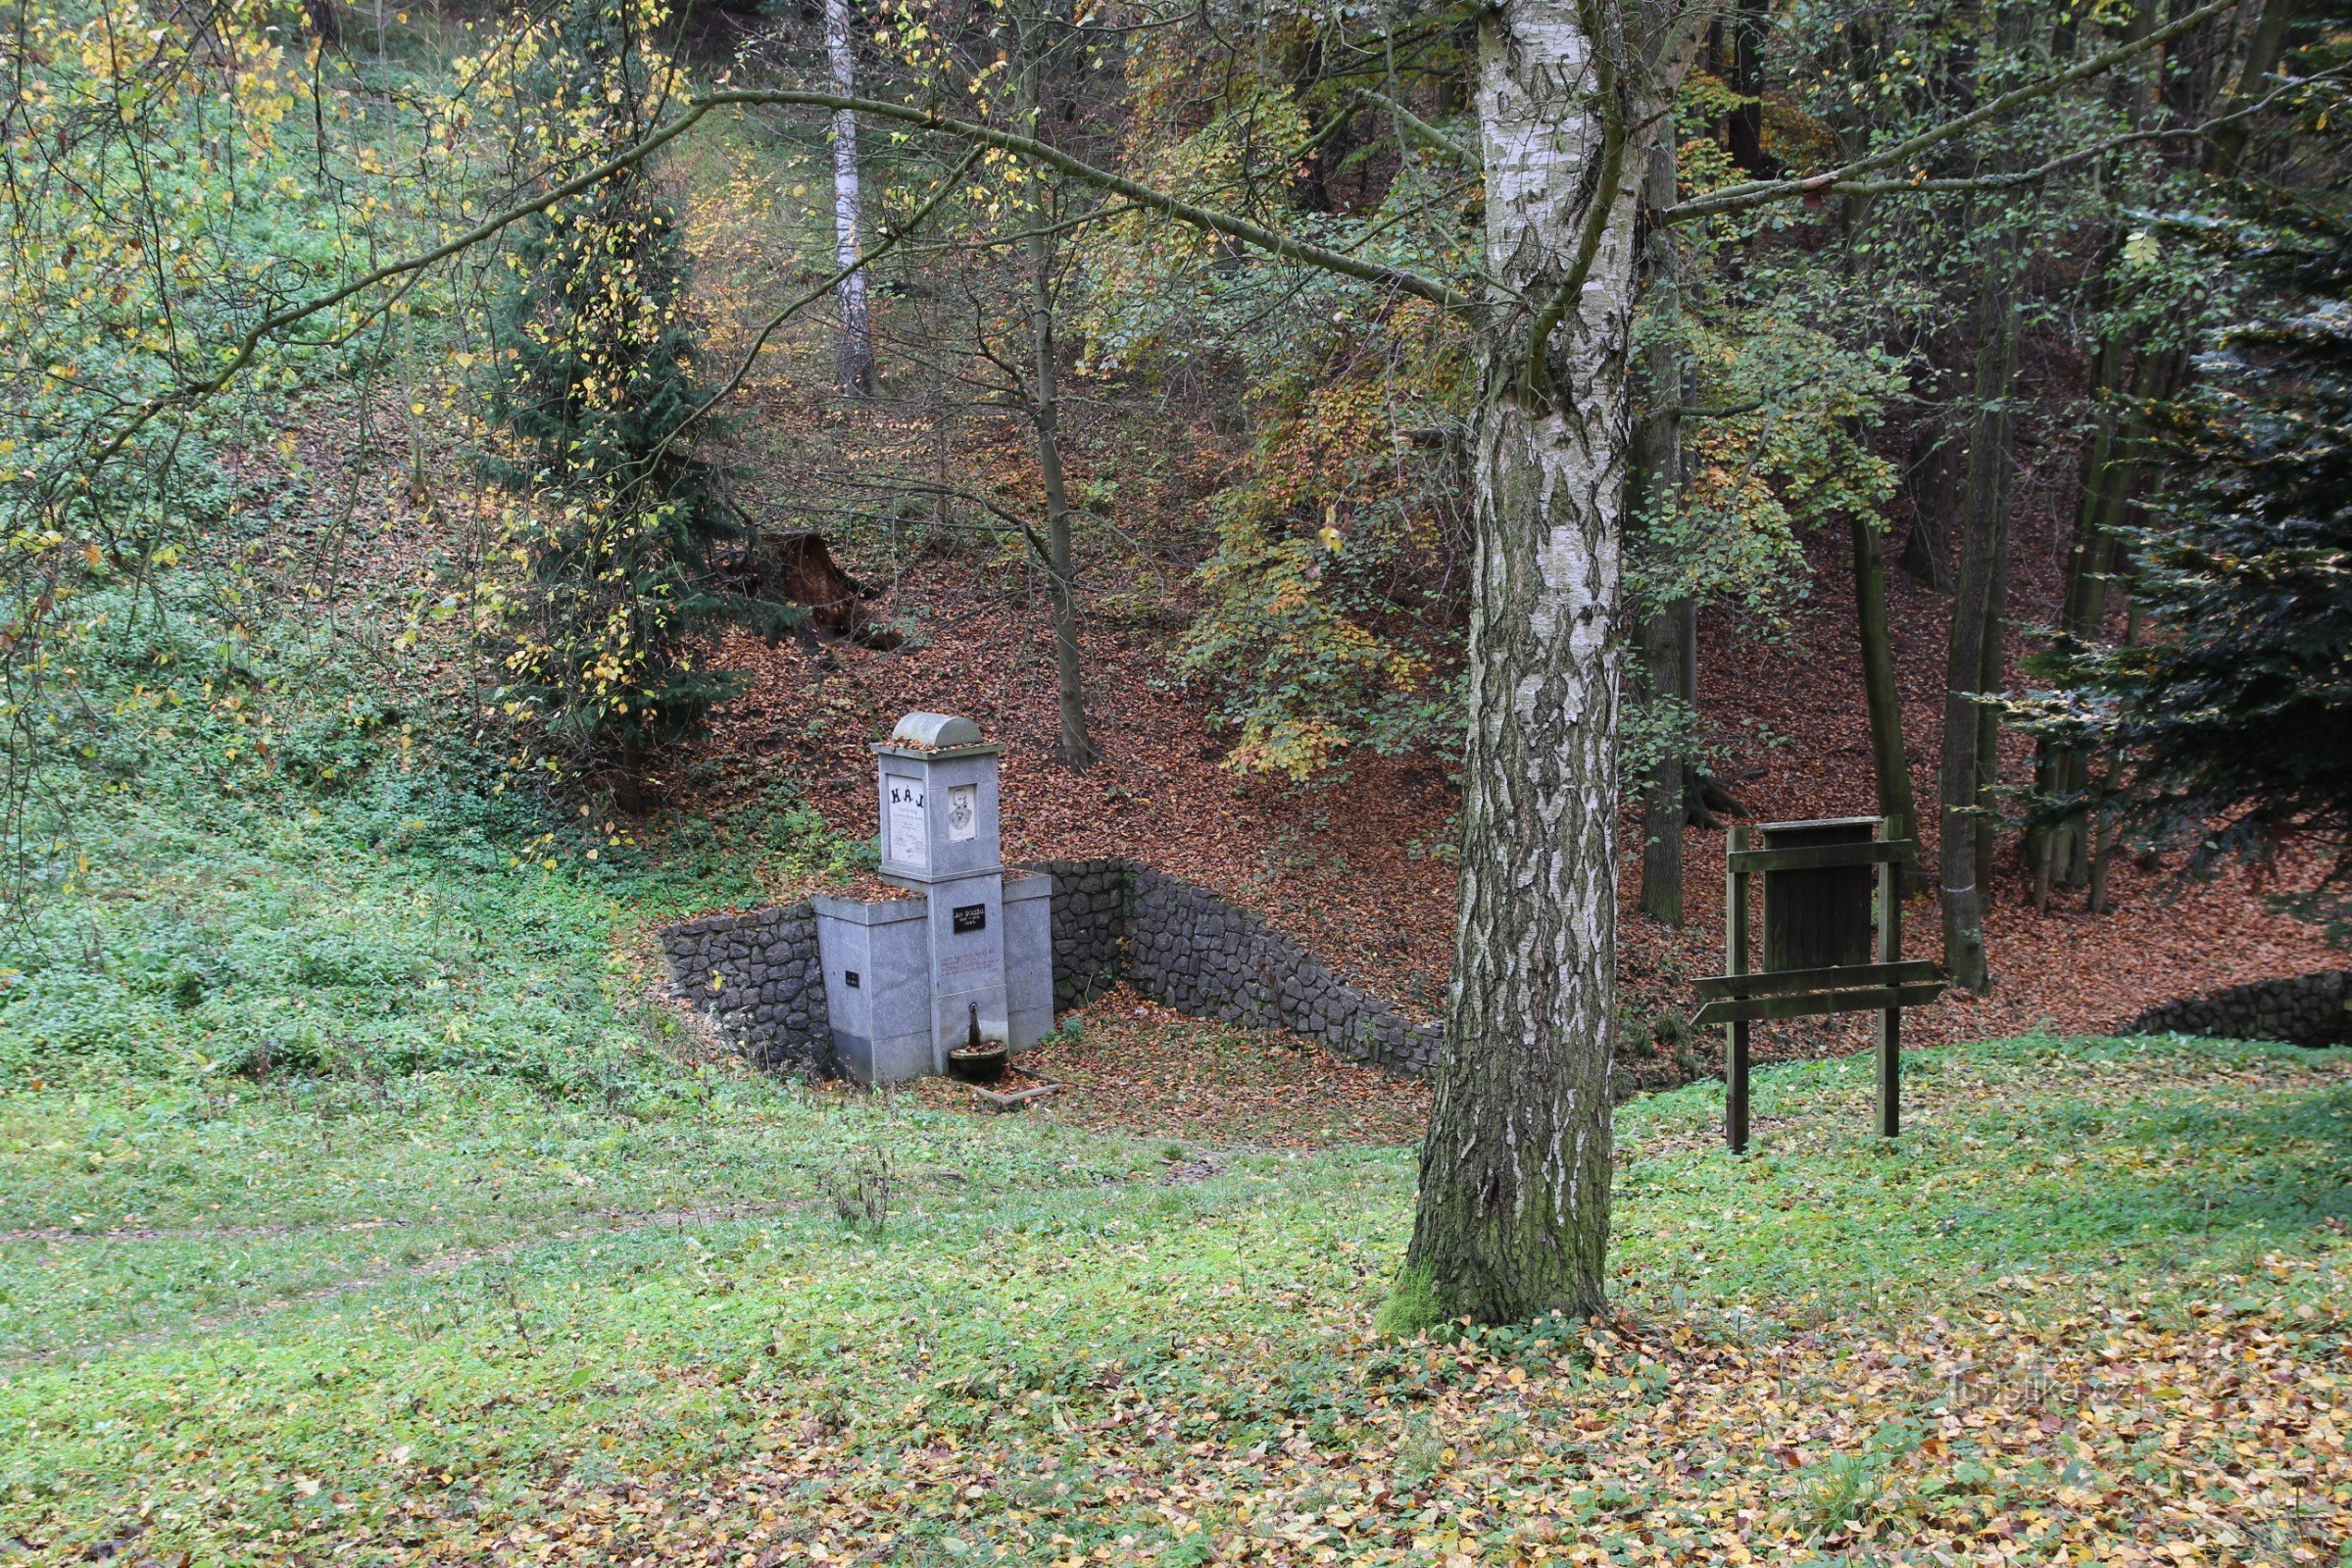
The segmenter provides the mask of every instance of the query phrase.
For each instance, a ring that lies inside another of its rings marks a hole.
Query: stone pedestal
[[[1031,873],[1006,881],[1000,858],[997,748],[968,719],[916,712],[902,719],[889,741],[876,745],[882,879],[908,890],[912,897],[867,903],[821,896],[813,902],[837,1057],[844,1071],[863,1082],[888,1082],[946,1069],[948,1052],[965,1044],[1004,1044],[1016,1051],[1033,1044],[1052,1028],[1051,877]]]
[[[1053,964],[1052,908],[1054,879],[1047,873],[1016,871],[1005,875],[1003,890],[1005,924],[1004,945],[1008,1039],[1013,1051],[1026,1050],[1054,1030],[1054,979]]]
[[[895,1082],[940,1070],[928,999],[928,901],[918,898],[872,903],[817,894],[810,901],[816,919],[820,956],[836,1064],[842,1073],[861,1083]]]

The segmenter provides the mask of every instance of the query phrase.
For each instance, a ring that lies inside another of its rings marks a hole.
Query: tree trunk
[[[2266,0],[2247,42],[2247,52],[2232,92],[2223,95],[2217,109],[2238,108],[2262,97],[2264,79],[2277,69],[2284,53],[2289,28],[2301,0]],[[2237,177],[2254,124],[2242,119],[2218,129],[2208,140],[2205,163],[2208,171],[2227,179]]]
[[[1912,837],[1916,830],[1916,805],[1902,728],[1899,689],[1891,648],[1884,555],[1878,531],[1867,517],[1857,514],[1850,519],[1860,641],[1879,813],[1891,821],[1890,836]],[[1917,860],[1900,867],[1902,891],[1907,892],[1922,879]]]
[[[1589,210],[1606,218],[1592,268],[1548,348],[1546,372],[1531,395],[1514,333],[1491,333],[1476,462],[1475,549],[1456,956],[1407,1268],[1387,1320],[1394,1328],[1461,1316],[1493,1322],[1595,1310],[1602,1303],[1611,1165],[1610,1061],[1615,956],[1617,626],[1634,223],[1631,183],[1615,178],[1609,125],[1624,123],[1614,58],[1597,57],[1572,0],[1508,0],[1482,16],[1478,102],[1486,169],[1486,257],[1498,319],[1559,290]]]
[[[2069,554],[2059,630],[2078,641],[2095,640],[2105,619],[2114,536],[2136,487],[2144,434],[2134,410],[2161,392],[2165,379],[2165,355],[2143,354],[2130,382],[2130,409],[2116,407],[2131,353],[2119,339],[2103,342],[2093,365],[2092,389],[2100,404],[2084,447],[2078,509]],[[2080,811],[2035,828],[2029,837],[2027,862],[2034,879],[2037,906],[2044,906],[2053,886],[2079,884],[2088,876],[2091,846],[2086,820]],[[2088,760],[2080,751],[2044,744],[2037,750],[2035,791],[2043,797],[2077,796],[2086,787]]]
[[[2067,563],[2058,631],[2076,639],[2095,638],[2104,611],[2107,561],[2112,545],[2111,529],[2121,514],[2120,489],[2130,466],[2121,455],[2129,444],[2124,428],[2127,417],[2115,406],[2130,349],[2118,333],[2101,340],[2091,368],[2092,427],[2084,439],[2077,510]],[[2084,821],[2079,811],[2037,822],[2027,830],[2026,862],[2034,881],[2036,911],[2045,913],[2051,889],[2074,879],[2082,855]],[[2037,805],[2079,790],[2082,760],[2079,752],[2044,739],[2037,743],[2034,787]]]
[[[1729,87],[1748,101],[1732,110],[1726,124],[1728,150],[1734,163],[1750,177],[1767,178],[1779,173],[1777,165],[1764,150],[1762,137],[1764,77],[1762,51],[1769,21],[1767,0],[1738,0],[1731,21]]]
[[[1032,276],[1031,320],[1034,355],[1034,387],[1031,406],[1046,502],[1047,564],[1051,587],[1062,759],[1071,771],[1085,773],[1100,758],[1089,732],[1084,701],[1072,562],[1070,516],[1058,434],[1058,385],[1054,326],[1053,239],[1042,231],[1048,220],[1041,207],[1028,241]]]
[[[1896,564],[1913,580],[1939,593],[1951,593],[1953,585],[1949,564],[1949,544],[1955,519],[1953,503],[1959,471],[1957,444],[1938,428],[1930,433],[1926,450],[1916,456],[1906,471],[1905,486],[1913,507],[1913,520]]]
[[[2094,842],[2088,874],[2087,909],[2093,916],[2107,913],[2109,906],[2109,872],[2113,856],[2120,841],[2120,826],[2111,813],[2103,811],[2094,820],[2092,831]],[[2125,636],[2125,647],[2138,646],[2141,628],[2140,604],[2135,600],[2129,604]],[[2117,783],[2123,764],[2123,757],[2112,750],[2106,758],[2102,793],[2110,792]]]
[[[1980,993],[1990,985],[1983,932],[1986,889],[1978,874],[1979,860],[1983,716],[1972,694],[1984,689],[1987,639],[2002,609],[1999,596],[2008,493],[2010,401],[2017,347],[2014,295],[2018,243],[2013,236],[1997,242],[1980,273],[1980,309],[1965,497],[1962,512],[1962,558],[1950,627],[1941,771],[1939,862],[1945,968],[1956,985]]]
[[[2006,685],[2005,637],[2011,527],[2005,420],[2002,434],[2004,459],[1989,545],[1991,582],[1980,650],[1980,668],[1975,690],[1985,693],[1997,692]],[[1977,706],[1975,880],[1980,904],[1988,906],[1992,894],[1997,840],[2000,726],[1998,710],[1987,703]]]
[[[2133,413],[2118,407],[2124,382],[2132,376],[2132,348],[2125,328],[2115,324],[2099,342],[2089,375],[2093,424],[2083,446],[2078,501],[2058,629],[2079,640],[2094,639],[2103,620],[2113,527],[2120,523],[2133,479]],[[2052,886],[2088,877],[2092,856],[2086,822],[2079,811],[2028,829],[2025,860],[2034,883],[2036,911],[2045,913]],[[2087,782],[2087,760],[2079,753],[2044,743],[2037,746],[2034,792],[2039,801],[2080,794]],[[2136,74],[2119,73],[2106,85],[2107,106],[2135,129],[2143,128],[2153,105]],[[2095,317],[2113,302],[2108,291],[2119,282],[2120,234],[2091,279],[2086,314]],[[2154,24],[2153,7],[2133,7],[2121,24],[2124,40],[2143,38]],[[2130,179],[2128,163],[2110,158],[2098,175],[2103,184]],[[2136,402],[2151,365],[2143,354],[2133,389]],[[2128,182],[2118,194],[2130,206]]]
[[[1646,352],[1649,405],[1634,433],[1628,511],[1638,516],[1646,511],[1662,517],[1673,509],[1682,485],[1681,410],[1685,396],[1682,353],[1674,331],[1660,330]],[[1639,903],[1642,913],[1676,928],[1684,922],[1686,758],[1662,751],[1643,783],[1642,800],[1643,847]],[[1641,623],[1644,688],[1651,703],[1685,700],[1683,619],[1689,606],[1679,601],[1649,606]],[[1646,158],[1642,202],[1653,214],[1673,205],[1677,188],[1676,149],[1672,118],[1663,117]],[[1645,234],[1642,264],[1647,290],[1671,312],[1677,287],[1674,236],[1662,223],[1653,223]]]
[[[1685,760],[1680,755],[1661,751],[1643,781],[1642,796],[1643,848],[1639,902],[1641,912],[1669,926],[1678,927],[1684,923],[1685,830],[1688,815]],[[1641,634],[1644,686],[1652,700],[1679,698],[1681,639],[1676,606],[1656,609],[1642,619]]]
[[[837,288],[840,333],[836,374],[840,389],[858,397],[871,396],[875,386],[865,274],[861,270],[843,278]],[[842,109],[832,119],[836,246],[836,267],[847,270],[861,254],[861,190],[858,160],[856,116]],[[845,97],[856,94],[855,60],[848,0],[825,0],[824,19],[833,91]]]

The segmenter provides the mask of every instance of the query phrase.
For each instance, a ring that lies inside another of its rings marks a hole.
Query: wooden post
[[[1879,1133],[1887,1139],[1900,1135],[1901,1037],[1901,1009],[1890,1005],[1881,1013],[1878,1032],[1878,1090]],[[1882,963],[1897,962],[1901,956],[1901,879],[1898,865],[1885,861],[1879,866],[1877,958]],[[1884,830],[1889,838],[1896,836],[1897,820],[1888,817]]]
[[[1749,1022],[1740,1020],[1727,1023],[1727,1116],[1726,1131],[1728,1147],[1736,1153],[1743,1152],[1749,1138]],[[1726,920],[1727,975],[1746,974],[1748,966],[1748,872],[1727,869]],[[1749,849],[1749,828],[1736,825],[1729,828],[1729,851],[1736,853]]]

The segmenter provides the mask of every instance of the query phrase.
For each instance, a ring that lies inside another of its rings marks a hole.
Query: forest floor
[[[2341,1562],[2352,1523],[2344,1401],[2352,1052],[2220,1043],[2024,1041],[1915,1052],[1903,1141],[1871,1136],[1867,1060],[1783,1064],[1758,1075],[1754,1155],[1721,1152],[1719,1085],[1638,1098],[1620,1109],[1610,1315],[1448,1343],[1381,1341],[1368,1328],[1408,1234],[1422,1089],[1113,993],[1080,1014],[1036,1062],[1076,1087],[1027,1115],[983,1116],[944,1083],[878,1095],[782,1084],[692,1051],[629,965],[649,922],[837,861],[808,812],[746,809],[634,851],[513,855],[528,810],[407,751],[311,797],[266,787],[242,716],[188,702],[143,804],[112,799],[83,823],[89,865],[42,942],[13,951],[0,1048],[0,1563],[909,1563],[1740,1560]]]
[[[692,797],[703,808],[789,777],[838,833],[872,834],[872,742],[910,710],[963,712],[1003,744],[1003,821],[1008,859],[1124,854],[1207,886],[1252,909],[1380,994],[1427,1016],[1441,1006],[1453,938],[1452,820],[1459,797],[1442,760],[1354,755],[1339,775],[1305,786],[1239,777],[1223,766],[1227,746],[1208,722],[1209,694],[1176,679],[1169,663],[1173,628],[1182,624],[1185,579],[1171,572],[1156,611],[1122,603],[1086,626],[1091,720],[1104,760],[1083,776],[1059,765],[1051,647],[1040,603],[1007,596],[989,573],[962,559],[931,556],[898,565],[874,611],[923,625],[921,640],[895,651],[729,639],[721,658],[750,680],[702,750],[714,783]],[[1907,1019],[1908,1036],[1924,1044],[2036,1030],[2078,1034],[2111,1030],[2152,1004],[2230,985],[2343,965],[2345,956],[2272,901],[2308,883],[2309,870],[2278,867],[2266,881],[2238,868],[2202,883],[2118,857],[2109,914],[2088,915],[2080,892],[2060,893],[2046,915],[2034,912],[2030,885],[2006,853],[1987,927],[1996,986],[1982,1000],[1955,996]],[[1848,582],[1824,544],[1815,598],[1796,614],[1793,644],[1740,640],[1714,616],[1704,626],[1702,708],[1729,720],[1727,771],[1756,820],[1868,813],[1876,808]],[[1722,834],[1693,830],[1687,835],[1689,924],[1673,931],[1634,912],[1639,856],[1626,854],[1620,937],[1626,1011],[1638,1022],[1695,1008],[1688,981],[1722,969]],[[1939,713],[1942,599],[1903,582],[1894,591],[1908,730],[1919,788],[1932,791]],[[1863,1022],[1779,1023],[1757,1031],[1762,1059],[1843,1052],[1865,1042]],[[1937,952],[1937,910],[1926,894],[1906,906],[1910,956]],[[1647,1082],[1678,1081],[1670,1050],[1630,1063]],[[2030,772],[2030,757],[2014,743],[2005,763],[2012,780]],[[1620,842],[1638,845],[1640,821],[1628,813]]]
[[[154,750],[140,794],[96,797],[80,827],[88,866],[9,956],[0,1017],[0,1563],[161,1565],[784,1564],[1898,1561],[2343,1564],[2352,1522],[2345,1349],[2352,1308],[2352,1052],[2213,1042],[2018,1040],[1914,1052],[1902,1141],[1872,1136],[1866,1058],[1778,1064],[1757,1075],[1754,1153],[1722,1152],[1720,1085],[1638,1097],[1618,1110],[1609,1314],[1446,1341],[1383,1341],[1369,1328],[1409,1234],[1422,1089],[1114,993],[1081,1012],[1035,1062],[1074,1088],[1025,1115],[984,1115],[945,1083],[881,1094],[783,1084],[694,1051],[634,967],[651,924],[840,869],[845,846],[807,810],[771,796],[631,845],[555,824],[458,757],[367,736],[375,760],[306,794],[253,756],[248,708],[201,701],[202,662],[173,660],[172,745]],[[297,655],[307,686],[373,691],[371,666],[274,648],[261,629],[255,691]]]

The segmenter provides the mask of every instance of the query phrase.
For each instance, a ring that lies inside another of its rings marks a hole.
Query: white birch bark
[[[1620,180],[1582,294],[1551,338],[1542,396],[1521,387],[1529,312],[1498,287],[1494,333],[1478,455],[1475,565],[1457,945],[1446,1034],[1400,1315],[1502,1320],[1596,1309],[1602,1298],[1612,1134],[1609,1093],[1615,943],[1620,532],[1627,427],[1626,351],[1634,291],[1634,180]],[[1573,0],[1507,0],[1482,20],[1478,109],[1485,146],[1487,268],[1499,284],[1540,305],[1567,272],[1601,181],[1604,135],[1592,39]]]
[[[843,109],[832,117],[836,267],[849,269],[861,254],[861,191],[858,160],[856,116]],[[867,308],[866,279],[863,270],[847,275],[837,287],[840,332],[837,378],[843,390],[858,396],[870,395],[873,389],[873,359]],[[825,0],[825,32],[834,93],[847,97],[856,93],[855,59],[847,0]]]

